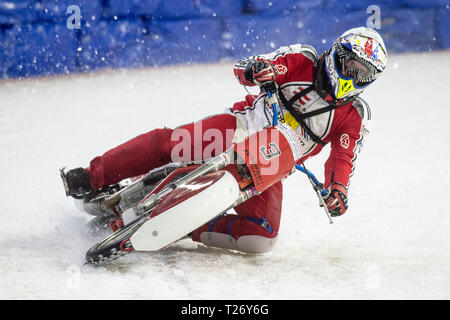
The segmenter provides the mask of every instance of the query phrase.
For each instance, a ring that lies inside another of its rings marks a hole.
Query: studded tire
[[[113,233],[90,248],[86,254],[86,263],[94,265],[100,265],[118,258],[135,250],[131,245],[130,238],[147,220],[147,216],[144,216],[125,227]]]

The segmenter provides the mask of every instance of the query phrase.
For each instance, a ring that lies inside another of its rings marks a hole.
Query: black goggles
[[[353,77],[359,85],[366,85],[370,83],[376,79],[379,73],[375,67],[365,60],[359,57],[354,53],[343,48],[341,52],[337,52],[337,56],[335,60],[336,65],[337,69],[342,76],[347,77]]]

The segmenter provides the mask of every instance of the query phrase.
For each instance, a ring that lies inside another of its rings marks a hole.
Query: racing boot
[[[82,198],[86,195],[88,195],[93,192],[93,190],[90,184],[90,180],[89,175],[86,169],[79,167],[81,168],[77,168],[67,171],[69,172],[64,172],[64,168],[60,170],[61,176],[67,196],[71,196],[75,198]]]

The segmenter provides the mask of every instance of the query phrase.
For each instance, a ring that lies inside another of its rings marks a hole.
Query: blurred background
[[[271,52],[281,46],[296,43],[313,45],[319,54],[330,46],[336,37],[348,28],[364,25],[376,28],[384,37],[389,53],[425,52],[450,48],[450,11],[450,0],[400,0],[396,1],[382,0],[361,1],[357,0],[338,1],[330,0],[169,0],[0,0],[0,75],[2,79],[87,72],[107,68],[127,68],[156,67],[176,64],[205,63],[234,60],[256,54]]]

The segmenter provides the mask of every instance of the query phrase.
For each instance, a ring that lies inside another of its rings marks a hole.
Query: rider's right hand
[[[266,59],[262,59],[258,60],[254,60],[247,65],[244,72],[244,76],[247,81],[252,82],[258,85],[268,82],[273,82],[278,75],[277,69],[272,62]]]

